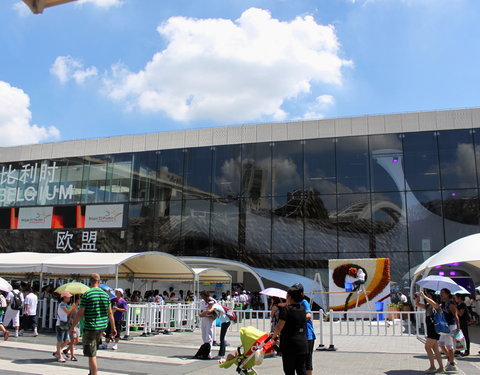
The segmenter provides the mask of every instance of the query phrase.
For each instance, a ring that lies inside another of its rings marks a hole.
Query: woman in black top
[[[435,311],[440,309],[440,306],[435,299],[434,295],[426,289],[424,292],[416,293],[415,296],[415,305],[419,308],[426,310],[426,328],[427,338],[424,347],[429,360],[430,366],[425,372],[426,373],[444,372],[441,353],[439,352],[438,342],[440,335],[436,332],[433,318]],[[424,304],[420,303],[420,296],[422,296],[424,300]],[[435,358],[438,363],[438,369],[435,368]]]
[[[272,338],[276,338],[281,333],[280,347],[282,352],[282,356],[283,368],[285,375],[306,375],[305,361],[308,350],[306,335],[305,331],[306,315],[305,309],[299,304],[302,300],[302,293],[298,287],[292,286],[287,292],[287,305],[281,309],[279,317],[279,322],[271,334]]]

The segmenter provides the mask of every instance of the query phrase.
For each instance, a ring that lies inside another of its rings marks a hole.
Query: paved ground
[[[107,350],[99,351],[99,360],[102,375],[116,375],[179,374],[205,375],[236,374],[234,368],[220,369],[215,360],[203,361],[191,359],[200,343],[200,333],[196,332],[176,332],[170,335],[161,335],[146,337],[134,336],[133,341],[121,341],[118,351]],[[422,374],[428,366],[422,343],[415,337],[367,336],[340,336],[335,338],[334,345],[338,351],[315,351],[314,356],[315,374],[341,375],[350,374],[374,375],[378,374],[397,375]],[[68,375],[88,375],[87,359],[81,355],[81,349],[77,349],[79,362],[56,363],[52,355],[56,339],[52,333],[41,333],[36,339],[27,332],[23,337],[13,338],[6,342],[0,339],[0,374],[5,375]],[[458,359],[458,374],[475,375],[480,374],[480,356],[476,354],[471,356]],[[270,375],[282,374],[281,358],[267,358],[258,368],[259,374]],[[480,328],[472,327],[473,335],[472,353],[478,353],[480,340]],[[238,333],[229,331],[227,339],[232,346],[239,344]],[[325,339],[328,345],[328,335]]]

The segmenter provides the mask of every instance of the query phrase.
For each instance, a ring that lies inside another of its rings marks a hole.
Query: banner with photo
[[[124,204],[111,204],[109,205],[87,205],[85,213],[85,228],[123,228]]]
[[[375,311],[376,307],[375,302],[383,302],[385,308],[390,302],[390,258],[367,258],[365,259],[333,259],[329,260],[329,285],[330,299],[329,308],[335,311],[344,311],[348,310],[361,311]],[[360,268],[363,272],[364,278],[364,283],[356,282],[358,279],[357,275]]]
[[[18,225],[18,229],[49,229],[52,225],[52,221],[53,207],[25,207],[19,209]]]

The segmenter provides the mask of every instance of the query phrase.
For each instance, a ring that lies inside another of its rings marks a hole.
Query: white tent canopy
[[[446,265],[454,263],[467,263],[472,266],[480,268],[480,233],[458,239],[445,247],[440,251],[429,258],[418,267],[415,271],[415,276],[419,275],[432,268],[438,266]]]
[[[147,279],[165,281],[195,281],[195,274],[191,267],[177,257],[166,253],[158,252],[126,253],[112,253],[80,252],[63,254],[53,253],[38,253],[24,252],[20,253],[5,253],[0,256],[0,274],[37,273],[41,278],[44,273],[55,275],[74,275],[87,276],[94,272],[104,276],[110,276],[115,277],[117,285],[118,278]]]

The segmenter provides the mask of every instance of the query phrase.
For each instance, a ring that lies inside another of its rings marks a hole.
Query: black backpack
[[[23,303],[19,293],[12,292],[13,296],[13,298],[11,302],[11,309],[16,310],[20,310],[22,309]]]

